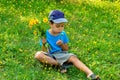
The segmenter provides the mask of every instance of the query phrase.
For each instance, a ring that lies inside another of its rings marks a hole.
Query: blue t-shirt
[[[67,36],[65,32],[66,31],[63,31],[56,36],[51,35],[47,29],[46,34],[46,38],[47,42],[50,46],[50,52],[51,54],[58,51],[62,51],[61,47],[56,44],[56,43],[58,40],[62,40],[64,44],[67,43],[69,42],[67,41],[69,41]]]

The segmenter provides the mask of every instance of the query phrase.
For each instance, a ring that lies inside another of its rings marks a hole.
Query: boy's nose
[[[62,31],[63,29],[64,28],[59,28],[59,31]]]

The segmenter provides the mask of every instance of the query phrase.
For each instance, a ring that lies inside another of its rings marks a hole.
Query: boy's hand
[[[46,43],[46,39],[44,38],[42,38],[42,44],[44,45]]]
[[[62,40],[58,40],[56,43],[57,45],[61,47],[63,51],[68,51],[68,45],[66,44],[64,44]]]
[[[63,41],[62,40],[58,40],[56,43],[58,46],[59,44],[59,46],[63,44]]]

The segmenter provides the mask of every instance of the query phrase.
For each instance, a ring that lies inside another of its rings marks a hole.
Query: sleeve
[[[68,43],[69,41],[68,37],[66,33],[66,32],[63,31],[63,35],[64,33],[63,37],[63,41],[64,43]]]

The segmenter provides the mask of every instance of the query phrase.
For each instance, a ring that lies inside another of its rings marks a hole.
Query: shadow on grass
[[[37,60],[36,59],[33,65],[34,65],[34,68],[37,68],[35,69],[40,71],[37,73],[43,75],[41,76],[43,79],[48,79],[46,78],[45,78],[44,74],[47,75],[45,76],[49,78],[49,80],[51,79],[54,80],[60,79],[58,80],[64,80],[61,78],[64,78],[66,80],[86,80],[87,79],[85,73],[83,73],[83,72],[78,70],[78,69],[73,66],[72,66],[68,68],[66,73],[60,73],[60,70],[58,66],[54,66],[48,65],[41,63]],[[35,77],[40,77],[39,75]],[[47,76],[50,75],[52,76]]]

